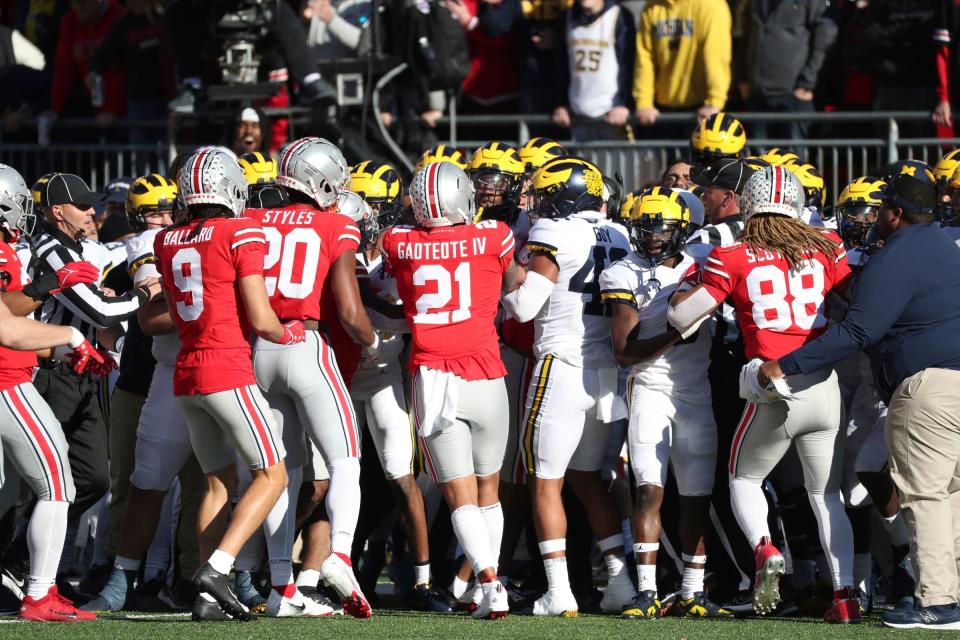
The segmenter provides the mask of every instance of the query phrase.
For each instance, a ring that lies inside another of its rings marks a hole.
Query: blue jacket
[[[854,284],[848,311],[845,319],[799,349],[779,359],[783,374],[810,373],[839,361],[867,347],[876,345],[880,368],[876,373],[877,389],[888,399],[904,379],[924,369],[933,367],[960,370],[960,249],[939,227],[938,223],[912,225],[898,230],[862,269]]]

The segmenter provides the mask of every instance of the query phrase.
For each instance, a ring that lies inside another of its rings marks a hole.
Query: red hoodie
[[[116,0],[107,0],[107,7],[99,19],[93,25],[84,25],[79,22],[75,12],[71,9],[64,17],[60,24],[51,93],[51,110],[56,113],[61,113],[67,100],[77,84],[83,85],[88,69],[90,58],[113,24],[122,13],[123,9]],[[122,65],[116,65],[103,74],[103,105],[97,108],[97,112],[109,112],[120,116],[125,112],[124,73]]]
[[[498,98],[516,95],[519,90],[519,82],[517,73],[518,51],[515,31],[503,36],[489,37],[478,24],[474,29],[467,33],[468,48],[471,64],[469,73],[463,84],[463,89],[466,94],[482,103],[494,101]],[[463,0],[472,15],[478,15],[479,5],[478,0]]]

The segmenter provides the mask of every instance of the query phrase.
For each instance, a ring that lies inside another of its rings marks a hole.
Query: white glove
[[[739,396],[753,404],[765,404],[793,397],[786,380],[782,378],[771,382],[767,387],[761,387],[759,380],[759,369],[764,361],[755,357],[741,369],[739,381]]]
[[[380,335],[378,331],[374,331],[374,341],[371,345],[363,346],[362,358],[369,360],[376,360],[379,353],[382,342]]]

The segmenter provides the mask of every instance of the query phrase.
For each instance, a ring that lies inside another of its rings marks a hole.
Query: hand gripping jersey
[[[639,313],[638,340],[648,339],[662,334],[668,329],[667,314],[670,298],[688,273],[697,268],[695,258],[682,252],[679,261],[673,269],[662,264],[652,268],[647,260],[633,252],[603,271],[600,280],[601,296],[605,302],[627,304]],[[657,357],[634,365],[631,369],[632,377],[645,388],[697,401],[708,387],[707,373],[711,343],[707,327],[705,323],[695,335],[669,348]]]
[[[174,395],[209,394],[256,384],[252,368],[248,321],[238,289],[240,279],[250,275],[262,275],[266,245],[264,232],[257,222],[248,219],[214,218],[204,221],[197,231],[197,222],[162,230],[155,238],[154,249],[166,297],[182,343],[177,359],[174,386]]]
[[[281,320],[320,320],[321,300],[331,265],[344,253],[357,251],[360,240],[360,231],[349,217],[329,211],[320,211],[296,203],[277,209],[247,209],[243,215],[262,224],[267,243],[264,270],[265,280],[272,307]]]
[[[512,260],[514,249],[513,234],[507,225],[498,221],[483,221],[477,224],[425,229],[401,226],[391,228],[382,239],[383,254],[388,270],[395,278],[413,340],[408,366],[414,372],[420,365],[454,374],[466,380],[495,379],[506,375],[501,359],[494,321],[501,293],[502,276]]]
[[[630,245],[626,231],[622,226],[607,221],[598,214],[589,212],[562,219],[539,219],[531,229],[527,245],[530,252],[542,252],[551,255],[559,267],[557,282],[549,298],[535,318],[534,356],[539,358],[552,353],[557,358],[574,366],[588,368],[604,368],[616,366],[610,342],[610,321],[609,312],[601,298],[600,277],[603,269],[630,254]]]
[[[162,229],[148,229],[127,241],[126,245],[127,255],[127,267],[132,281],[136,285],[148,278],[161,276],[154,252],[154,244],[156,237]],[[152,341],[151,352],[156,361],[174,368],[181,345],[179,335],[175,333],[154,336]]]
[[[754,251],[746,245],[738,243],[729,247],[713,249],[704,265],[703,285],[718,303],[732,297],[737,320],[743,334],[746,358],[775,359],[800,347],[826,330],[825,297],[833,289],[845,286],[851,274],[843,244],[833,232],[824,232],[837,246],[836,256],[826,256],[818,252],[810,256],[800,269],[792,270],[782,255],[762,250]]]
[[[395,278],[387,270],[381,255],[369,260],[364,253],[357,253],[358,263],[364,265],[366,274],[365,280],[369,283],[371,291],[378,297],[391,304],[402,305],[399,295]],[[403,334],[376,329],[382,340],[375,360],[365,360],[361,362],[360,372],[376,372],[397,362],[405,347]]]
[[[534,321],[522,323],[511,317],[505,317],[502,322],[500,328],[501,338],[506,345],[520,353],[531,353],[534,335]],[[529,264],[530,254],[527,244],[531,225],[528,213],[525,209],[521,209],[516,221],[511,227],[514,234],[515,242],[514,260],[520,266],[526,269]]]
[[[35,352],[15,350],[0,346],[0,390],[5,390],[23,383],[31,382],[33,378],[33,370],[37,365],[37,357]],[[14,247],[7,243],[0,241],[0,290],[8,292],[20,291],[29,283],[29,279]]]

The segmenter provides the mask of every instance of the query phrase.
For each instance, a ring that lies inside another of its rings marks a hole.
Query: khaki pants
[[[890,404],[887,418],[886,439],[892,477],[900,492],[902,510],[911,534],[911,552],[916,572],[916,595],[920,606],[943,605],[960,601],[960,584],[958,580],[960,553],[960,371],[929,368],[906,379],[897,387]]]
[[[116,555],[122,520],[130,485],[130,477],[134,467],[137,428],[141,411],[145,401],[145,396],[129,392],[122,389],[115,389],[111,400],[109,443],[110,459],[111,493],[108,511],[108,530],[105,546],[110,556]]]

